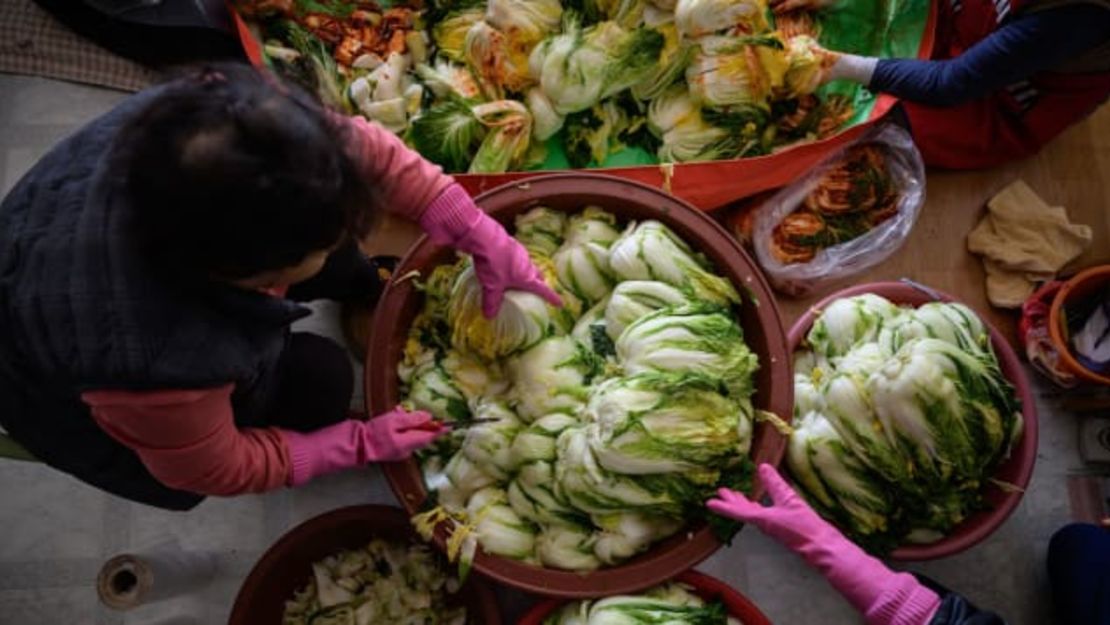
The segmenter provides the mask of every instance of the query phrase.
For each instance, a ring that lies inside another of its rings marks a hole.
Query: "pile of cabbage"
[[[482,317],[481,290],[469,257],[438,267],[422,283],[425,305],[412,325],[399,371],[405,408],[425,410],[457,427],[421,458],[427,489],[435,506],[415,519],[416,528],[428,535],[436,524],[447,520],[451,533],[448,552],[466,570],[478,543],[489,553],[547,567],[583,571],[621,562],[680,530],[692,518],[704,518],[703,503],[719,486],[742,487],[751,470],[752,377],[759,363],[744,341],[736,312],[741,300],[733,286],[666,226],[654,220],[620,226],[613,215],[595,206],[571,216],[541,206],[517,217],[515,233],[565,304],[556,309],[534,294],[510,290],[496,318]]]
[[[817,510],[871,550],[881,553],[903,543],[930,543],[941,538],[973,512],[983,508],[982,491],[1021,435],[1023,425],[1020,400],[1002,373],[991,346],[989,333],[975,313],[961,304],[936,302],[905,309],[875,294],[837,299],[818,317],[807,337],[808,348],[795,355],[794,431],[788,444],[787,461],[794,479]]]
[[[320,0],[292,3],[292,14],[263,23],[264,50],[278,70],[308,86],[335,108],[372,119],[405,138],[412,147],[450,172],[491,173],[534,168],[546,161],[551,140],[559,142],[571,167],[597,166],[626,147],[638,147],[662,162],[717,160],[765,154],[782,145],[831,133],[845,118],[842,104],[824,103],[811,94],[817,86],[821,63],[812,34],[783,26],[791,36],[776,30],[765,0],[495,0],[440,0],[424,11],[414,3],[416,32],[383,58],[379,53],[363,53],[348,64],[335,63],[336,46],[318,39],[298,24],[349,20],[355,3]],[[294,61],[314,59],[310,73]]]
[[[465,625],[467,620],[466,608],[447,606],[447,596],[458,591],[458,580],[449,576],[440,558],[423,545],[402,543],[398,544],[375,538],[364,548],[339,552],[312,564],[313,578],[285,604],[282,625],[394,625],[400,623],[435,623],[445,625]]]
[[[719,601],[707,602],[691,592],[685,585],[670,582],[635,595],[612,596],[597,600],[582,600],[569,602],[543,621],[543,625],[741,625],[739,620],[728,615],[726,606]]]

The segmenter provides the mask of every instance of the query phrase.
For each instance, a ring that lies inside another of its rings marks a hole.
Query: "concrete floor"
[[[393,497],[377,469],[357,470],[324,478],[298,489],[230,499],[211,498],[190,513],[169,513],[113,498],[41,465],[0,460],[0,625],[56,625],[60,624],[139,625],[165,622],[216,624],[225,621],[240,581],[267,546],[295,524],[325,511],[355,503],[393,503]],[[1003,614],[1011,625],[1043,625],[1051,622],[1043,562],[1051,532],[1069,520],[1065,477],[1079,467],[1074,417],[1039,399],[1041,447],[1033,481],[1020,507],[998,532],[982,544],[958,556],[911,567]],[[775,623],[794,625],[854,623],[860,621],[851,609],[814,571],[754,529],[747,529],[732,544],[698,567],[744,591]],[[0,178],[4,195],[25,171],[59,139],[127,96],[118,92],[46,80],[0,75]],[[184,549],[211,552],[218,557],[219,573],[208,588],[195,596],[147,606],[124,615],[98,605],[93,583],[101,562],[118,553],[143,549],[174,540]],[[508,624],[532,600],[509,591],[502,593]],[[309,323],[318,328],[335,328],[336,310],[325,305]]]

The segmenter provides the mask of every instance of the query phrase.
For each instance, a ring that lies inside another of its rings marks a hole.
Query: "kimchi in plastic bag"
[[[857,141],[830,156],[803,177],[783,188],[759,207],[753,215],[752,242],[757,259],[774,288],[788,295],[800,296],[861,272],[883,261],[901,247],[916,221],[925,197],[925,172],[920,154],[905,129],[892,124],[884,124],[868,132]]]

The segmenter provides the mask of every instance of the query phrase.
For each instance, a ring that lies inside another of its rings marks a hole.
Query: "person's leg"
[[[319,273],[308,280],[290,287],[286,296],[295,301],[308,301],[316,299],[331,299],[347,302],[374,302],[380,294],[395,261],[392,257],[367,258],[361,251],[357,243],[352,240],[344,243],[329,255],[326,263]]]
[[[347,352],[332,340],[310,333],[293,332],[279,363],[280,371],[276,395],[271,403],[271,413],[266,420],[268,424],[304,432],[315,430],[347,419],[354,387],[353,372]]]
[[[1105,625],[1110,622],[1110,531],[1095,525],[1075,523],[1065,526],[1056,532],[1050,542],[1047,560],[1048,573],[1058,622],[1070,625]]]

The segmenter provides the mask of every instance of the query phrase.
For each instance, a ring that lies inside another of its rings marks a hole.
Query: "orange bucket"
[[[1110,377],[1092,371],[1081,364],[1073,355],[1064,307],[1070,303],[1089,297],[1110,285],[1110,265],[1100,265],[1085,270],[1068,280],[1060,289],[1053,300],[1049,312],[1048,327],[1051,342],[1058,353],[1061,366],[1083,380],[1105,386],[1110,386]]]

